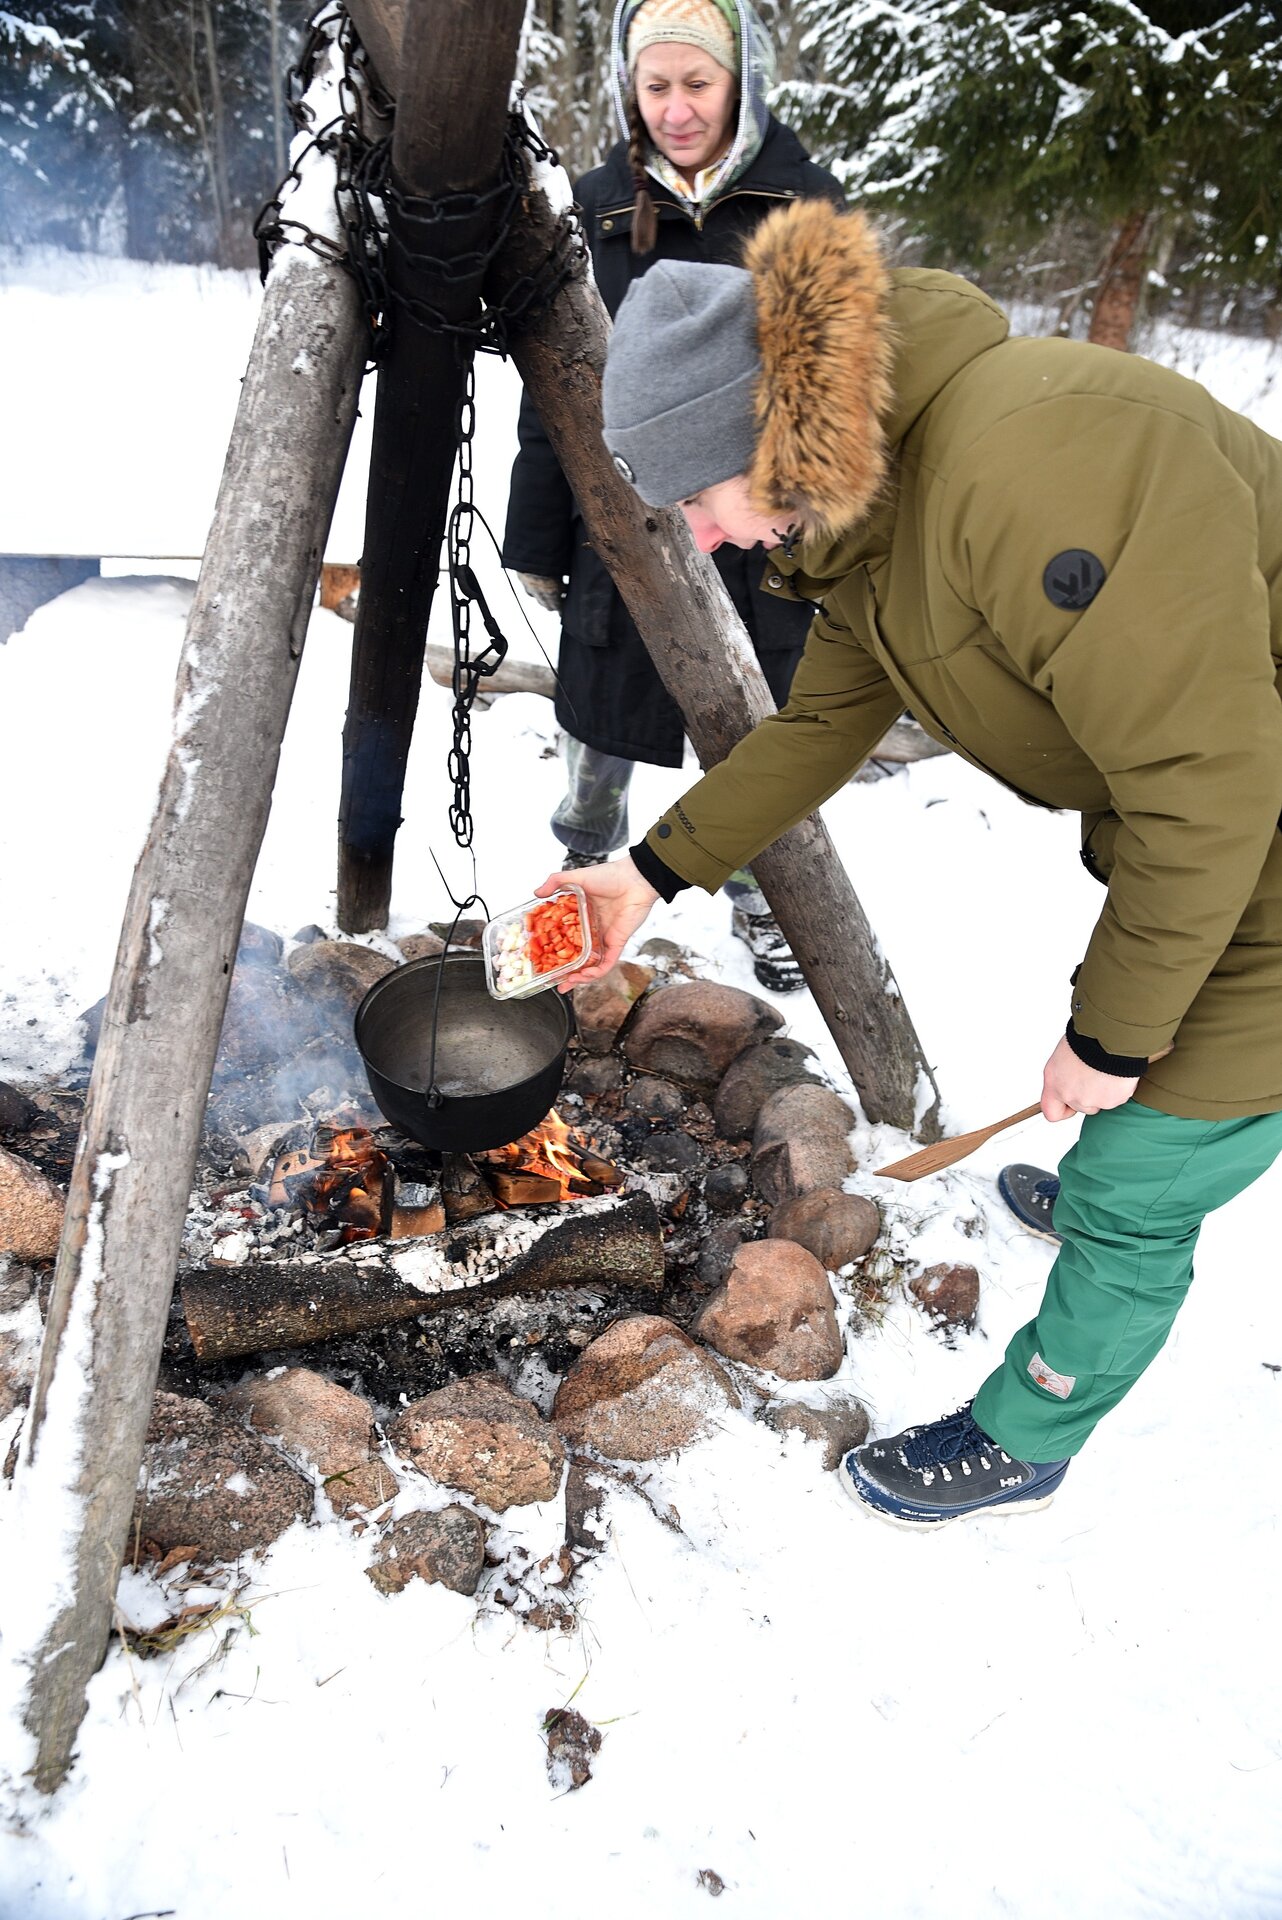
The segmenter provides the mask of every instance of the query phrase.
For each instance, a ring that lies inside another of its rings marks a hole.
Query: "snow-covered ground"
[[[245,1621],[216,1660],[212,1634],[147,1663],[113,1650],[93,1683],[74,1776],[47,1807],[11,1800],[0,1840],[2,1920],[119,1920],[146,1912],[202,1920],[524,1907],[580,1916],[705,1912],[704,1868],[725,1882],[728,1913],[764,1920],[813,1911],[955,1920],[1282,1916],[1282,1703],[1276,1629],[1280,1556],[1274,1460],[1282,1401],[1275,1174],[1207,1224],[1195,1290],[1164,1354],[1083,1454],[1045,1514],[910,1537],[857,1513],[808,1447],[731,1413],[716,1438],[651,1469],[653,1489],[681,1515],[678,1535],[623,1489],[611,1498],[612,1543],[584,1579],[574,1633],[545,1635],[436,1586],[383,1599],[362,1574],[370,1548],[339,1523],[293,1530],[246,1576]],[[0,926],[0,1076],[21,1085],[54,1076],[78,1052],[77,1014],[106,991],[125,896],[161,771],[189,583],[131,568],[62,596],[0,650],[0,822],[5,910]],[[211,504],[256,306],[247,277],[50,257],[0,269],[0,339],[12,370],[0,488],[0,549],[186,553]],[[825,816],[890,957],[946,1096],[950,1131],[974,1127],[1032,1101],[1100,895],[1076,861],[1074,821],[1031,811],[960,762],[942,758],[837,795]],[[849,1353],[834,1386],[859,1393],[882,1432],[963,1401],[1035,1307],[1052,1249],[1019,1231],[995,1198],[994,1173],[1010,1157],[1055,1164],[1073,1133],[1035,1121],[948,1173],[906,1189],[855,1175],[929,1262],[953,1256],[977,1263],[984,1281],[980,1328],[948,1347],[902,1299]],[[351,627],[315,614],[248,915],[285,935],[333,916],[333,849]],[[544,822],[560,790],[549,705],[511,695],[475,723],[476,879],[494,909],[525,896],[555,861]],[[430,685],[423,698],[399,843],[392,934],[446,910],[433,851],[458,892],[472,879],[446,828],[448,698]],[[1282,435],[1278,364],[1258,342],[1159,336],[1155,348]],[[515,377],[489,361],[480,374],[479,495],[498,532],[514,440]],[[650,921],[703,956],[710,976],[754,987],[723,902],[693,894]],[[543,1714],[570,1701],[605,1734],[590,1784],[558,1798],[544,1772]],[[560,1540],[556,1502],[504,1515],[498,1539],[543,1554]],[[778,1004],[844,1090],[848,1085],[814,1006],[803,995]],[[488,594],[519,655],[537,650],[492,559],[480,556]],[[638,830],[680,790],[686,776],[642,768],[634,788]],[[120,1609],[139,1624],[172,1610],[153,1580],[126,1575]],[[906,1145],[859,1122],[853,1138],[864,1169]],[[0,1493],[0,1560],[21,1568],[23,1545]],[[0,1768],[22,1763],[20,1729],[0,1716]]]

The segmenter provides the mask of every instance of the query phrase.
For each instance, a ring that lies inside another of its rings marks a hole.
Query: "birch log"
[[[71,1184],[45,1337],[18,1470],[16,1494],[44,1523],[33,1527],[20,1574],[28,1595],[19,1657],[29,1661],[22,1711],[37,1748],[32,1773],[39,1789],[52,1792],[68,1770],[89,1679],[104,1657],[167,1318],[205,1105],[245,904],[263,832],[324,546],[356,410],[365,347],[356,285],[346,274],[291,245],[278,252],[267,285],[178,671],[173,739],[154,816],[129,897]]]

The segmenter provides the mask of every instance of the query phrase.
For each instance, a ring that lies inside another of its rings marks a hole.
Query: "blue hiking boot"
[[[1060,1182],[1057,1175],[1027,1164],[1014,1164],[1001,1169],[997,1181],[999,1193],[1015,1216],[1027,1230],[1057,1245],[1062,1243],[1062,1236],[1054,1230],[1053,1221],[1055,1202],[1060,1192]]]
[[[954,1414],[887,1439],[866,1444],[847,1455],[838,1471],[843,1488],[882,1520],[913,1527],[932,1526],[970,1515],[1027,1512],[1048,1506],[1068,1467],[1068,1459],[1042,1464],[1017,1460],[990,1440],[974,1422],[969,1403]]]

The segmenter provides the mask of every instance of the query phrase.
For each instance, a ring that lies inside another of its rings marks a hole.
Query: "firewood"
[[[193,1346],[199,1360],[218,1360],[244,1354],[308,1344],[417,1318],[442,1307],[489,1302],[509,1294],[549,1292],[562,1287],[589,1286],[607,1295],[618,1288],[659,1294],[665,1276],[660,1218],[648,1195],[632,1194],[577,1202],[561,1213],[496,1213],[427,1242],[368,1241],[330,1254],[191,1272],[180,1278],[180,1296]]]
[[[492,674],[486,676],[483,685],[485,694],[499,694],[513,692],[529,692],[551,699],[556,693],[556,678],[551,668],[538,662],[509,660],[504,661]],[[426,649],[425,659],[430,678],[439,685],[451,688],[454,674],[454,658],[452,649],[429,644]]]
[[[611,1162],[590,1153],[582,1153],[579,1157],[580,1168],[585,1178],[603,1187],[612,1188],[622,1184],[624,1176],[620,1169]]]
[[[456,1225],[493,1211],[494,1200],[491,1188],[470,1156],[463,1154],[444,1154],[441,1184],[446,1218],[449,1224]]]
[[[561,1197],[561,1181],[553,1175],[545,1175],[519,1168],[512,1169],[492,1167],[488,1172],[489,1183],[496,1197],[507,1207],[556,1203]]]
[[[442,1231],[446,1225],[445,1207],[440,1201],[427,1205],[419,1206],[397,1207],[393,1209],[389,1231],[391,1239],[432,1236]]]

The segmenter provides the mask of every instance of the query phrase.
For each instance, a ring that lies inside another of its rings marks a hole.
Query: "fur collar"
[[[744,263],[753,276],[762,371],[756,394],[757,439],[749,477],[754,504],[762,511],[805,515],[809,536],[836,537],[864,518],[883,484],[888,464],[886,421],[892,399],[893,335],[886,309],[891,283],[874,229],[861,213],[839,211],[822,201],[803,201],[771,214],[756,228],[745,248]]]

